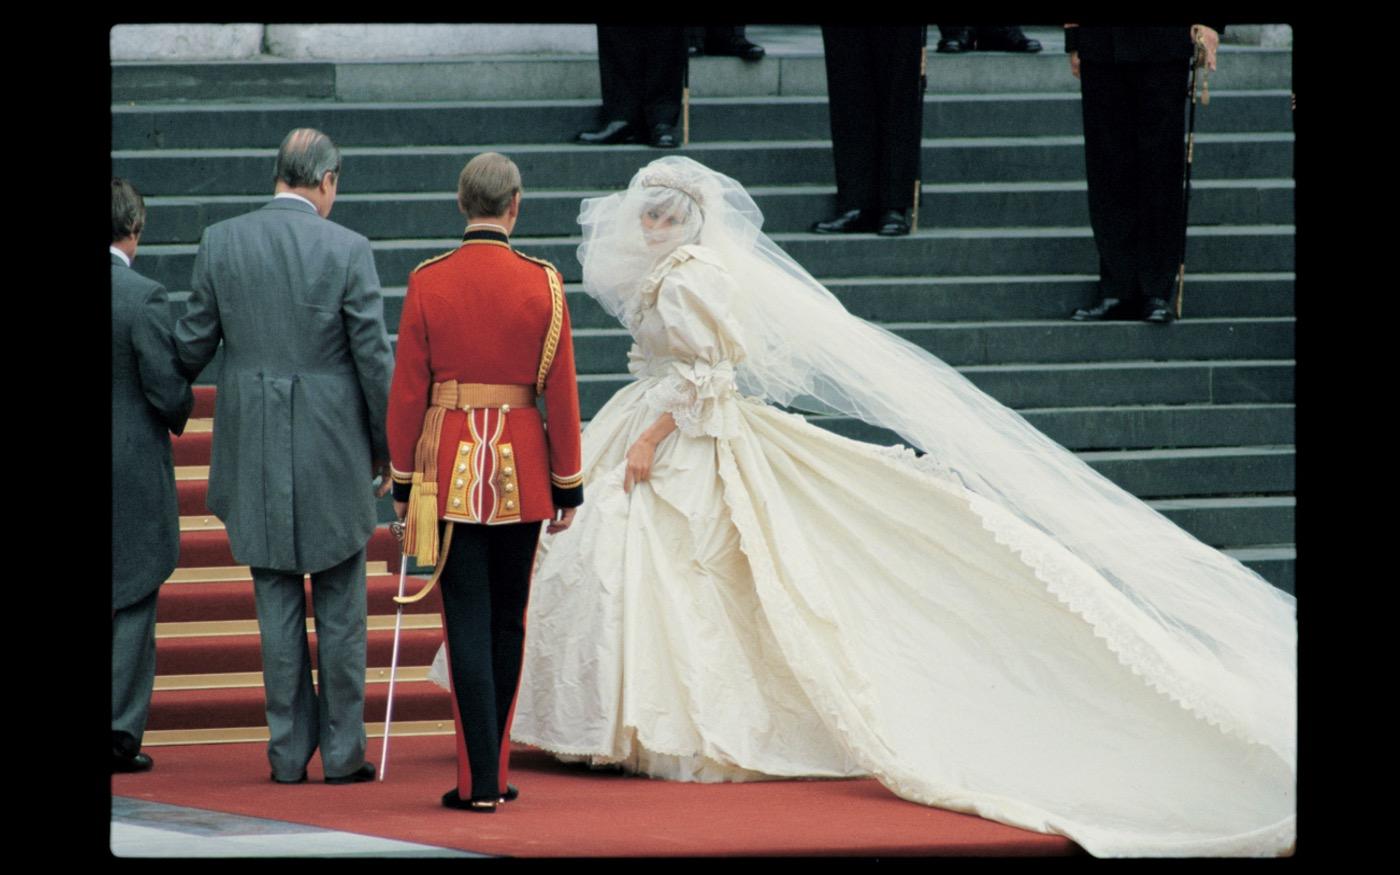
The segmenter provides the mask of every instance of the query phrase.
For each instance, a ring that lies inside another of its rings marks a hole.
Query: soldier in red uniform
[[[468,163],[459,176],[458,202],[469,223],[461,247],[420,263],[410,276],[399,327],[397,357],[388,406],[388,430],[396,513],[406,522],[404,551],[435,567],[434,578],[440,580],[457,731],[458,785],[442,796],[444,806],[488,813],[517,794],[507,782],[510,725],[523,657],[525,611],[540,522],[547,520],[550,534],[568,527],[582,498],[579,404],[569,319],[560,274],[550,263],[513,251],[507,238],[518,217],[522,182],[516,164],[498,153],[483,153]],[[543,397],[547,424],[534,401]]]

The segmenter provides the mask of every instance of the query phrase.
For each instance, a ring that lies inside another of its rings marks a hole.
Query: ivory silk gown
[[[1120,655],[1096,631],[1142,621],[1093,568],[1001,507],[968,491],[933,458],[841,437],[734,390],[734,372],[746,354],[732,305],[739,288],[710,250],[695,245],[678,248],[653,271],[627,320],[635,339],[630,368],[637,379],[614,395],[585,429],[583,460],[588,496],[571,529],[543,540],[528,611],[526,657],[511,738],[557,754],[677,781],[725,781],[870,775],[903,798],[1071,838],[1094,855],[1274,855],[1292,846],[1295,808],[1293,765],[1267,746],[1227,733],[1160,689],[1142,665],[1171,665],[1172,653]],[[666,410],[679,425],[658,447],[650,479],[623,493],[626,450]]]

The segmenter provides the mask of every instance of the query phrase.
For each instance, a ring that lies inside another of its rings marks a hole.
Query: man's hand
[[[1206,68],[1213,73],[1216,69],[1216,53],[1219,43],[1219,34],[1213,29],[1205,25],[1197,24],[1191,27],[1191,36],[1193,43],[1204,48]]]
[[[556,508],[556,517],[552,519],[547,527],[547,534],[554,534],[565,530],[570,527],[577,510],[576,506],[567,508]]]
[[[375,492],[376,498],[381,498],[390,492],[392,485],[392,479],[390,466],[389,462],[381,460],[375,460],[372,464],[372,478],[376,477],[380,478],[380,483]]]
[[[1069,53],[1070,70],[1073,76],[1077,79],[1080,77],[1080,60],[1078,51],[1074,51]]]

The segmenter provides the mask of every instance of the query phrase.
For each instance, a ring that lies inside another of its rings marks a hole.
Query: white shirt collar
[[[130,267],[132,262],[126,253],[114,246],[109,247],[111,253],[118,256],[122,259],[126,266]]]
[[[316,205],[306,198],[298,194],[291,192],[279,192],[275,194],[274,199],[285,198],[296,199],[310,206],[319,213]]]

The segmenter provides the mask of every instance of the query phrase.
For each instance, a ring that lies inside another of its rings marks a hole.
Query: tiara
[[[704,201],[699,180],[692,175],[666,168],[656,168],[645,172],[638,181],[641,187],[660,187],[674,189],[685,194],[703,208]]]

